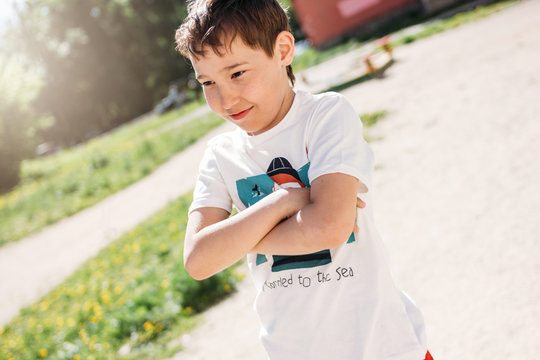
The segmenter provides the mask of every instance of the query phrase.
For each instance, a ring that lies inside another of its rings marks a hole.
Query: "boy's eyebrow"
[[[220,72],[229,71],[239,66],[242,66],[248,64],[248,62],[238,62],[240,63],[235,63],[231,65],[229,65],[221,69]],[[198,79],[205,76],[204,74],[198,74],[196,78],[197,79]]]

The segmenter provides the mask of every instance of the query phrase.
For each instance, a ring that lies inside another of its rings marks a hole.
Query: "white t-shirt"
[[[261,339],[270,359],[409,360],[423,360],[426,350],[423,319],[419,311],[410,299],[396,287],[391,276],[384,249],[373,223],[370,190],[361,196],[367,204],[366,208],[358,210],[357,224],[360,230],[337,248],[300,256],[266,256],[259,254],[248,254],[247,259],[250,271],[258,292],[255,305],[261,324]],[[242,211],[279,187],[294,186],[308,186],[313,179],[328,173],[344,173],[355,177],[370,189],[373,164],[372,152],[362,136],[362,123],[353,108],[343,96],[337,93],[314,95],[298,90],[290,110],[281,122],[269,130],[257,136],[249,136],[239,129],[218,136],[210,141],[202,161],[190,211],[202,207],[219,207],[231,212],[232,205]]]

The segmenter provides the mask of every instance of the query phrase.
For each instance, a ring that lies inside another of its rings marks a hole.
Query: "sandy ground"
[[[354,103],[358,113],[385,110],[390,115],[370,130],[370,137],[379,138],[372,143],[376,155],[375,202],[378,226],[387,243],[397,281],[416,301],[425,314],[429,347],[437,359],[486,359],[490,360],[535,359],[540,351],[538,328],[540,321],[540,163],[540,124],[537,119],[540,112],[540,1],[530,0],[487,18],[397,49],[396,62],[387,72],[385,78],[357,85],[342,92]],[[257,320],[252,310],[254,294],[249,278],[235,295],[207,312],[204,324],[182,339],[187,348],[173,359],[263,359],[264,355],[257,339]]]

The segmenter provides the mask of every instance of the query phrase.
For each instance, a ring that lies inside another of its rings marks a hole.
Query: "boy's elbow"
[[[354,227],[354,218],[351,222],[347,220],[349,219],[337,218],[333,216],[329,216],[329,217],[319,222],[316,230],[316,236],[318,236],[324,248],[333,248],[337,247],[341,245],[346,241],[347,241]]]
[[[188,274],[195,280],[199,281],[204,280],[214,275],[210,273],[205,269],[204,262],[198,261],[194,255],[189,253],[184,255],[184,266]]]

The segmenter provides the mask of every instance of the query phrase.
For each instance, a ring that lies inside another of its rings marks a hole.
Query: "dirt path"
[[[378,226],[387,242],[398,282],[418,302],[426,317],[429,346],[437,359],[476,359],[499,360],[537,358],[540,348],[537,335],[540,318],[540,192],[537,187],[540,182],[540,125],[538,119],[540,112],[540,1],[530,0],[487,18],[397,49],[396,62],[388,71],[385,78],[357,85],[343,92],[355,105],[359,113],[384,110],[390,115],[371,131],[370,136],[382,138],[372,143],[376,155],[375,202]],[[251,307],[254,294],[249,278],[234,296],[207,312],[205,323],[183,339],[186,349],[173,358],[196,360],[263,359],[264,355],[258,342],[256,318]]]
[[[195,182],[199,162],[208,139],[218,133],[232,128],[231,124],[225,124],[183,152],[175,156],[149,176],[129,187],[109,197],[96,205],[45,229],[37,234],[14,243],[8,244],[0,249],[0,327],[18,313],[19,309],[36,301],[59,284],[85,261],[91,258],[121,234],[132,228],[181,195],[191,191]]]

